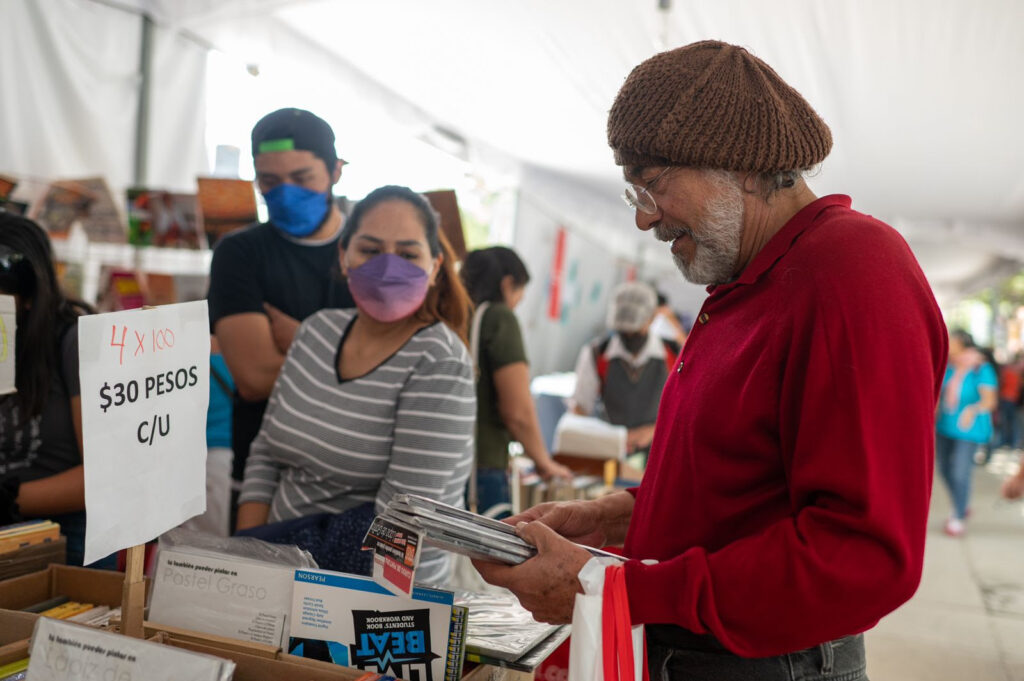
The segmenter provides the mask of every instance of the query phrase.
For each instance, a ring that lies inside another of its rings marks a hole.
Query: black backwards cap
[[[305,150],[324,160],[329,174],[333,172],[338,160],[335,148],[335,137],[333,131],[327,122],[307,110],[292,108],[283,108],[266,115],[254,126],[251,136],[253,158],[262,153],[293,150]]]

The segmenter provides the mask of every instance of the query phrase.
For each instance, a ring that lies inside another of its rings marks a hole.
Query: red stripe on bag
[[[604,675],[604,681],[634,681],[634,653],[632,641],[632,625],[625,579],[625,569],[620,564],[606,567],[604,588],[602,596],[602,659]],[[649,681],[647,662],[646,637],[642,641],[642,677],[643,681]]]

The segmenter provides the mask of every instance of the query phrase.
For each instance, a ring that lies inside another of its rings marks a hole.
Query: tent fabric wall
[[[5,94],[0,100],[0,170],[39,179],[104,175],[115,190],[132,184],[139,89],[139,57],[142,32],[142,15],[99,3],[76,0],[6,0],[0,4],[0,87]],[[206,173],[203,117],[205,48],[157,28],[154,49],[149,184],[179,190],[194,189],[196,173]]]
[[[532,166],[525,166],[520,177],[514,247],[531,269],[532,279],[518,311],[522,323],[533,374],[572,370],[581,346],[604,330],[609,291],[618,283],[626,280],[630,269],[638,278],[654,280],[657,270],[637,271],[639,237],[654,238],[638,233],[629,210],[614,193],[599,191],[564,175]],[[556,319],[550,318],[549,307],[557,235],[560,228],[565,230],[565,251],[560,283],[561,308]]]
[[[1019,161],[1024,129],[1016,120],[1024,106],[1024,89],[1017,86],[1024,61],[1024,4],[1018,0],[782,0],[769,4],[740,0],[665,3],[663,12],[655,0],[527,0],[505,3],[459,0],[368,2],[360,0],[6,0],[0,4],[0,70],[5,96],[0,104],[0,169],[49,176],[103,173],[115,187],[130,182],[137,103],[139,16],[123,8],[148,13],[163,31],[195,36],[244,64],[253,62],[280,84],[299,70],[323,74],[320,91],[288,90],[288,105],[316,104],[338,127],[340,153],[354,152],[362,163],[399,168],[388,145],[395,136],[423,137],[442,127],[465,140],[470,161],[482,155],[541,165],[599,195],[614,196],[621,184],[603,137],[606,111],[624,77],[634,65],[659,49],[715,37],[748,47],[803,92],[834,130],[835,149],[811,184],[816,193],[850,193],[855,208],[900,226],[937,291],[947,301],[971,291],[1006,253],[1016,262],[1024,240],[1024,171]],[[179,188],[204,169],[201,46],[170,37],[175,48],[156,40],[149,182]],[[937,247],[979,252],[974,269],[935,267],[927,260]],[[634,234],[633,258],[670,268],[667,252]],[[622,232],[590,221],[587,201],[563,213],[615,243]],[[965,225],[933,232],[929,224]]]
[[[147,184],[151,186],[190,193],[196,191],[195,177],[209,174],[210,165],[205,138],[207,49],[176,32],[157,26],[154,32],[146,176]]]
[[[2,82],[0,104],[0,170],[41,178],[89,176],[102,172],[112,184],[126,186],[132,178],[141,24],[139,16],[93,3],[84,3],[71,0],[8,0],[0,4],[0,58]]]

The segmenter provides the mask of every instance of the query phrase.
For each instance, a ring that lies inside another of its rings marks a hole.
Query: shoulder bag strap
[[[222,391],[230,398],[233,396],[233,391],[230,387],[227,382],[219,373],[215,368],[212,360],[210,363],[210,375],[214,380]]]
[[[489,306],[489,302],[483,302],[476,308],[473,318],[470,333],[470,350],[474,365],[474,376],[478,382],[480,374],[479,358],[480,350],[480,332],[483,317]],[[467,503],[469,510],[475,513],[478,509],[477,470],[477,464],[476,447],[478,443],[474,443],[474,458],[467,489]]]

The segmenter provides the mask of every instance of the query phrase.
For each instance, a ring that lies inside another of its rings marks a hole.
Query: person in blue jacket
[[[974,455],[978,448],[988,442],[992,435],[992,412],[997,403],[997,376],[995,370],[976,346],[970,334],[960,329],[950,332],[949,361],[942,385],[938,407],[936,442],[937,466],[952,499],[953,510],[944,527],[944,533],[957,538],[965,532],[965,521],[968,514],[972,474],[974,466]]]

